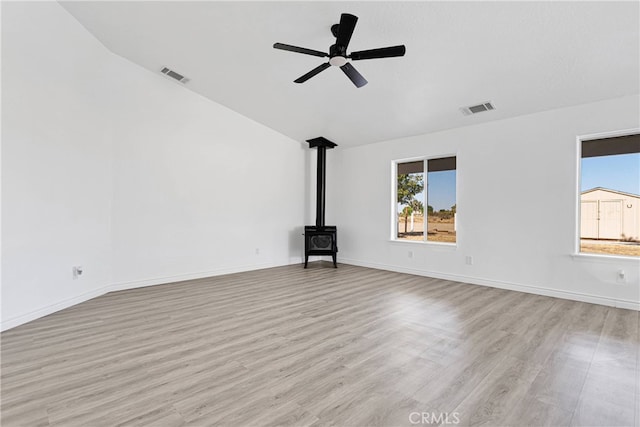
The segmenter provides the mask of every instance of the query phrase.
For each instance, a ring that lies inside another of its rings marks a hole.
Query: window
[[[584,139],[580,141],[581,156],[580,161],[579,230],[579,249],[581,253],[614,255],[621,256],[640,256],[640,134],[627,135],[595,139]]]
[[[396,240],[407,241],[422,241],[448,243],[456,243],[456,156],[395,162],[395,175],[394,214],[393,235]]]

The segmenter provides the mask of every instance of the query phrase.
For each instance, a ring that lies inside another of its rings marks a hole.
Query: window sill
[[[637,265],[640,261],[639,257],[631,256],[606,255],[600,254],[576,253],[571,255],[574,261],[583,262],[611,263],[617,264],[624,263],[633,264]]]
[[[419,245],[423,245],[432,247],[440,249],[453,251],[457,250],[457,243],[434,242],[428,241],[403,240],[390,239],[389,240],[390,243],[402,244]]]

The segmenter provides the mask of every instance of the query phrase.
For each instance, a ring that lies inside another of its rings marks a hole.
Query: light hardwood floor
[[[108,294],[2,333],[1,426],[202,425],[309,425],[380,426],[435,423],[441,415],[465,425],[638,425],[639,379],[639,312],[346,265],[334,269],[323,263],[311,263],[309,269],[291,266],[118,292]]]

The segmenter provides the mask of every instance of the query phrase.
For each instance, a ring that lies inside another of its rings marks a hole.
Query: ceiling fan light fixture
[[[330,57],[329,63],[333,66],[341,67],[345,65],[347,63],[347,59],[345,57],[341,56],[335,56],[331,58]]]

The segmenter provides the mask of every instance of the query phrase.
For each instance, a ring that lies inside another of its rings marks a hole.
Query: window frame
[[[589,259],[603,261],[631,261],[636,262],[640,257],[632,255],[613,255],[593,253],[581,252],[581,220],[582,216],[581,207],[581,200],[582,170],[581,166],[582,160],[582,142],[587,141],[640,134],[640,128],[631,128],[622,130],[612,131],[581,135],[576,136],[576,154],[575,158],[576,164],[575,196],[574,215],[574,245],[572,257],[575,259]]]
[[[456,242],[453,243],[447,242],[428,241],[426,230],[428,225],[427,216],[428,196],[427,189],[428,181],[427,177],[428,173],[428,161],[431,160],[452,157],[456,157],[456,166],[455,203],[457,207],[456,216],[459,211],[459,203],[458,199],[459,189],[458,171],[459,159],[459,155],[457,152],[426,156],[420,156],[391,160],[391,212],[390,241],[396,243],[421,244],[440,246],[450,248],[456,248],[458,244],[457,226],[456,229]],[[398,215],[397,198],[397,172],[398,164],[412,162],[423,161],[423,173],[424,191],[422,201],[425,209],[424,216],[425,223],[424,227],[423,241],[398,239],[398,223],[397,219]],[[457,225],[457,215],[454,220]]]

